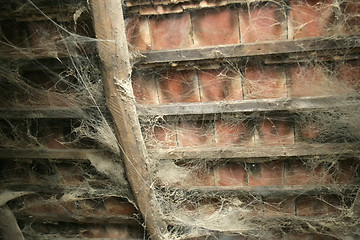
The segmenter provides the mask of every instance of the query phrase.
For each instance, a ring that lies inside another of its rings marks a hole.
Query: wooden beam
[[[105,152],[100,150],[94,149],[58,149],[36,148],[0,148],[0,159],[12,159],[16,158],[33,159],[66,159],[70,160],[87,159],[94,155],[101,155]]]
[[[13,192],[20,193],[25,193],[22,195],[34,193],[39,194],[49,194],[72,193],[76,192],[76,196],[86,198],[97,198],[113,196],[122,197],[126,197],[130,198],[132,195],[130,188],[124,188],[123,186],[119,186],[115,188],[104,188],[82,187],[79,186],[75,187],[70,187],[64,184],[42,184],[20,183],[4,183],[0,184],[0,189],[6,189]]]
[[[0,118],[7,119],[21,119],[25,118],[32,119],[67,119],[84,118],[84,112],[88,109],[82,109],[78,107],[30,107],[26,108],[0,108]]]
[[[174,65],[175,63],[221,59],[235,59],[247,57],[261,57],[265,56],[294,54],[308,52],[328,51],[331,50],[333,51],[326,54],[334,56],[334,52],[338,50],[346,50],[348,55],[350,49],[359,48],[360,46],[360,36],[353,36],[351,37],[342,38],[315,37],[306,39],[294,40],[286,40],[256,43],[251,43],[231,45],[225,45],[205,47],[194,48],[175,50],[165,50],[141,52],[143,58],[135,64],[139,65],[154,64]]]
[[[183,192],[186,194],[191,194],[191,196],[204,196],[208,197],[231,196],[247,196],[251,195],[269,197],[295,196],[298,195],[320,195],[339,194],[337,193],[346,194],[355,193],[359,189],[359,185],[334,185],[330,185],[298,186],[292,186],[288,185],[284,186],[250,186],[228,187],[182,187],[174,188],[167,191],[176,191]]]
[[[139,220],[133,217],[126,215],[109,216],[105,215],[93,214],[86,213],[86,211],[81,211],[76,214],[72,214],[68,213],[63,215],[55,213],[51,214],[52,213],[28,213],[24,210],[19,212],[14,212],[15,218],[23,220],[31,219],[36,221],[47,222],[60,222],[81,223],[104,224],[123,224],[130,225],[139,224]]]
[[[23,234],[22,233],[17,223],[17,221],[14,215],[10,209],[7,205],[2,205],[4,206],[0,206],[0,233],[2,237],[1,239],[23,240],[24,240]]]
[[[170,116],[195,115],[212,114],[235,113],[267,112],[276,111],[288,111],[292,112],[305,110],[330,109],[341,107],[345,107],[360,106],[360,95],[354,96],[342,96],[320,97],[284,98],[286,99],[256,99],[237,101],[224,101],[208,102],[186,103],[176,103],[156,105],[138,105],[137,107],[138,113],[140,117],[157,116]]]
[[[131,81],[131,64],[130,66],[128,47],[125,32],[126,32],[122,9],[122,0],[92,0],[93,17],[98,46],[99,55],[103,66],[103,80],[107,106],[111,113],[114,121],[116,132],[116,136],[123,154],[126,173],[139,207],[152,239],[165,239],[164,235],[167,231],[167,227],[161,218],[161,212],[153,190],[149,170],[149,160],[141,132],[135,105],[135,99],[132,88]]]
[[[360,143],[337,143],[315,144],[298,143],[293,145],[266,146],[246,147],[230,147],[182,148],[150,150],[149,151],[151,156],[156,159],[176,160],[205,159],[211,159],[215,160],[220,159],[241,159],[242,162],[256,162],[256,159],[261,159],[261,161],[268,161],[281,158],[314,156],[337,155],[357,155],[360,151]]]

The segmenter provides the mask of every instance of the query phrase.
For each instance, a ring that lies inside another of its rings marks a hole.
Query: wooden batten
[[[128,179],[133,190],[138,206],[147,226],[152,239],[164,239],[163,235],[166,230],[166,225],[160,218],[161,214],[156,202],[151,184],[147,166],[148,162],[148,157],[142,136],[136,110],[135,101],[131,85],[131,68],[127,43],[125,33],[125,26],[122,8],[122,1],[118,0],[93,0],[92,3],[94,24],[95,30],[98,40],[98,50],[103,66],[103,80],[107,105],[113,118],[116,130],[116,134],[120,147],[122,151]]]

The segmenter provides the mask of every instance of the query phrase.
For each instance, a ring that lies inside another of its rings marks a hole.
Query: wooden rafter
[[[161,64],[174,66],[178,63],[187,62],[211,60],[236,59],[249,57],[282,56],[289,58],[291,54],[300,54],[327,51],[320,54],[334,57],[338,54],[343,55],[344,53],[348,54],[360,47],[359,36],[351,36],[353,37],[339,38],[315,37],[306,39],[294,40],[270,41],[268,42],[225,45],[171,50],[165,50],[142,52],[141,55],[143,56],[141,60],[137,62],[137,65],[144,65],[148,64],[157,65]],[[296,58],[296,63],[300,60]],[[308,60],[308,56],[304,57]]]
[[[163,234],[167,229],[165,224],[160,217],[161,216],[159,208],[155,199],[149,176],[148,167],[149,160],[142,136],[139,122],[137,116],[135,101],[131,85],[131,67],[129,57],[128,47],[125,34],[125,26],[122,9],[122,0],[92,0],[93,15],[95,31],[98,39],[98,47],[99,55],[103,65],[103,81],[107,105],[114,121],[117,139],[122,150],[127,175],[139,208],[149,231],[153,239],[164,239]]]

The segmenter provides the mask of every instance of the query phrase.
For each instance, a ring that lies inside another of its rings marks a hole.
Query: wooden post
[[[165,239],[163,234],[167,231],[166,225],[161,219],[161,213],[151,185],[148,169],[149,160],[141,132],[135,105],[135,100],[131,84],[131,67],[129,59],[129,55],[125,32],[125,26],[122,9],[122,0],[92,0],[92,7],[95,30],[98,42],[98,50],[103,66],[103,81],[105,92],[107,106],[111,113],[115,124],[117,140],[123,153],[127,176],[134,193],[138,206],[147,226],[148,230],[151,235],[152,239]]]

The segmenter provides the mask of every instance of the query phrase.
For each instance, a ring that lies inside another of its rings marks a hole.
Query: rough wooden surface
[[[149,162],[144,142],[141,134],[140,125],[137,116],[134,97],[131,85],[131,68],[129,60],[129,56],[125,33],[125,26],[122,9],[122,1],[118,0],[93,0],[92,3],[95,30],[98,40],[98,47],[100,58],[103,64],[103,80],[107,105],[113,118],[116,129],[116,133],[119,144],[122,151],[128,179],[132,188],[140,210],[150,233],[153,239],[164,239],[163,234],[167,230],[165,223],[160,219],[161,214],[154,195],[147,166]]]
[[[290,98],[278,99],[256,99],[237,101],[224,101],[208,102],[186,103],[176,103],[156,105],[138,105],[137,108],[139,116],[156,116],[187,115],[215,114],[230,113],[243,113],[260,112],[283,111],[297,112],[298,111],[305,110],[326,109],[340,107],[345,107],[360,106],[360,96],[356,95],[357,96],[347,96],[315,97]]]
[[[227,159],[231,158],[236,159],[241,159],[242,162],[259,162],[255,159],[261,159],[261,162],[287,157],[304,157],[309,156],[332,155],[344,155],[344,154],[356,156],[360,150],[360,143],[338,143],[316,144],[310,144],[301,143],[293,145],[271,146],[243,147],[218,147],[208,148],[210,147],[202,148],[178,148],[170,149],[150,150],[149,152],[152,157],[159,159],[175,160],[198,159]]]
[[[0,159],[12,159],[16,158],[37,159],[70,159],[68,160],[75,159],[73,160],[82,159],[87,159],[93,155],[102,155],[104,151],[93,149],[58,149],[36,148],[0,148]]]
[[[338,55],[330,50],[339,50],[346,49],[346,54],[350,54],[349,49],[353,50],[360,47],[360,41],[359,36],[351,36],[353,37],[339,38],[315,37],[307,39],[274,41],[269,42],[225,45],[174,50],[165,50],[142,52],[143,58],[137,63],[138,65],[151,64],[174,64],[182,62],[197,61],[224,59],[235,59],[247,57],[261,57],[274,55],[278,56],[282,55],[286,57],[289,54],[294,54],[299,53],[303,54],[309,52],[327,51],[327,55],[334,56]]]

